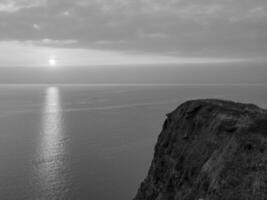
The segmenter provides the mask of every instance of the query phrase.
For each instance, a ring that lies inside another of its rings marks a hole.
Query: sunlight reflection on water
[[[59,89],[55,87],[50,87],[46,89],[45,103],[43,113],[42,125],[41,129],[40,138],[38,158],[37,171],[38,175],[39,191],[37,195],[37,199],[64,199],[64,196],[67,191],[66,163],[65,146],[65,141],[63,127],[63,121],[61,103]]]

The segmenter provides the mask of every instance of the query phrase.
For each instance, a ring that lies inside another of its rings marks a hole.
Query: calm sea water
[[[159,86],[95,85],[58,86],[54,85],[46,86],[26,85],[22,86],[14,85],[1,85],[0,90],[0,200],[89,200],[108,200],[112,199],[121,200],[132,199],[136,192],[139,184],[146,174],[153,155],[153,147],[160,132],[165,115],[187,99],[200,98],[220,98],[255,103],[263,107],[267,108],[267,85],[233,85],[229,86],[215,85],[211,86],[205,85],[200,86],[188,85]]]

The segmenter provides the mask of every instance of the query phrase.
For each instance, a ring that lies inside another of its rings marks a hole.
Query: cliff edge
[[[211,99],[205,100],[194,100],[183,103],[175,110],[168,114],[155,147],[154,157],[147,176],[141,185],[134,200],[267,200],[267,194],[267,111],[251,104],[244,104],[227,101]]]

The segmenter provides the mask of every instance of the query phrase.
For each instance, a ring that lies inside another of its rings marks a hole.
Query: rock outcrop
[[[181,105],[174,111],[168,114],[155,147],[154,157],[147,176],[141,185],[134,200],[267,200],[267,111],[251,104],[244,104],[212,99],[205,100],[194,100],[186,102]]]

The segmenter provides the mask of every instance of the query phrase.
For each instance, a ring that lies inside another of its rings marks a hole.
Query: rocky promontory
[[[167,114],[167,118],[164,124],[156,145],[153,159],[147,176],[141,185],[134,200],[267,200],[267,194],[267,111],[251,104],[244,104],[227,101],[211,99],[205,100],[193,100],[184,103],[171,113]]]

